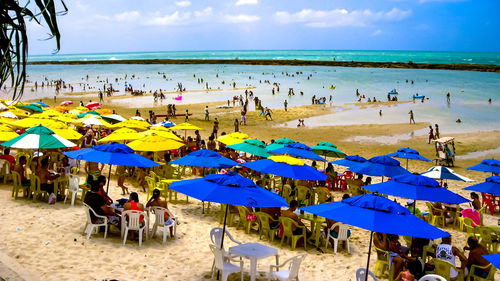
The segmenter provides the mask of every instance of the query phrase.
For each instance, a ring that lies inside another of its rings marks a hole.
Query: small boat
[[[413,95],[413,98],[416,99],[424,99],[425,97],[425,95]]]
[[[392,90],[389,92],[388,93],[389,95],[396,94],[397,96],[398,92],[395,90],[396,89]]]
[[[332,90],[336,89],[336,86],[335,85],[332,85],[328,88]]]

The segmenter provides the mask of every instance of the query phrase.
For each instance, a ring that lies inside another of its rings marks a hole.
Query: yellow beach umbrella
[[[70,114],[77,115],[82,113],[83,111],[77,109],[73,109],[69,111]]]
[[[84,112],[89,111],[89,109],[83,106],[79,106],[75,108],[75,110],[84,111]]]
[[[29,117],[30,115],[31,114],[27,111],[17,108],[13,106],[9,106],[9,111],[16,115],[16,116],[21,117]]]
[[[147,128],[151,125],[149,123],[144,121],[134,120],[129,119],[124,121],[116,123],[117,124],[112,125],[112,128],[130,128],[143,131],[149,129]]]
[[[55,123],[60,122],[60,121],[53,120],[47,117],[39,116],[37,118],[33,117],[27,118],[13,122],[9,123],[13,126],[20,128],[28,128],[40,125],[47,127]]]
[[[83,136],[79,133],[65,124],[61,122],[55,122],[53,123],[48,125],[47,127],[52,130],[58,135],[66,139],[71,140],[78,140],[82,138]]]
[[[140,139],[144,136],[132,129],[128,128],[120,128],[109,135],[103,138],[98,141],[99,143],[114,142],[127,141],[131,141]]]
[[[160,136],[153,132],[151,135],[145,137],[127,144],[128,146],[137,151],[143,151],[154,152],[171,150],[178,149],[185,144],[171,139]]]
[[[113,114],[113,110],[109,109],[105,109],[104,108],[100,109],[96,109],[96,110],[101,116],[104,115],[109,115]]]
[[[147,136],[154,134],[167,138],[172,139],[177,141],[182,142],[182,139],[177,136],[173,133],[167,130],[166,131],[162,130],[153,129],[158,127],[154,127],[149,130],[142,132],[139,133],[142,137]]]
[[[169,128],[172,130],[202,130],[202,128],[195,126],[189,123],[182,123],[177,125]]]
[[[48,116],[53,117],[61,116],[62,114],[62,113],[54,109],[50,109],[46,110],[42,113],[40,114]]]
[[[222,136],[218,137],[217,140],[218,141],[222,143],[227,145],[231,145],[241,143],[250,138],[248,135],[240,132],[235,132]]]
[[[18,136],[19,136],[14,130],[5,125],[0,125],[0,141],[4,142],[7,141],[8,141]]]

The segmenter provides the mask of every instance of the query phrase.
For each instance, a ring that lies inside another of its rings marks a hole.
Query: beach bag
[[[49,195],[48,204],[55,204],[56,202],[57,197],[56,196],[54,193],[52,193]]]
[[[249,214],[248,216],[247,214],[246,220],[249,221],[255,221],[257,218],[255,214]]]

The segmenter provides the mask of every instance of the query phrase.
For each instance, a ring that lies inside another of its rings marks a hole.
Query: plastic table
[[[229,253],[234,256],[246,258],[250,260],[250,271],[251,281],[255,281],[256,277],[257,269],[257,262],[259,259],[263,259],[268,257],[275,256],[276,260],[276,265],[279,265],[279,259],[278,250],[274,248],[258,243],[245,243],[229,248]]]

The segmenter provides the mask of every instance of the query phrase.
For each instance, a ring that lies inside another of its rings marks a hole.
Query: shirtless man
[[[464,250],[469,250],[469,256],[467,260],[467,270],[470,274],[470,272],[472,265],[482,266],[481,267],[488,265],[490,263],[482,256],[489,254],[487,249],[483,245],[479,244],[475,237],[469,237],[467,241],[468,247],[464,247]],[[481,276],[482,278],[486,278],[488,274],[490,269],[485,270],[476,268],[473,274],[477,276]]]
[[[293,212],[298,209],[298,203],[296,200],[292,200],[289,205],[290,206],[288,210],[286,210],[282,211],[281,216],[290,218],[296,222],[299,226],[303,226],[305,227],[304,223],[302,222],[298,215]],[[295,225],[292,225],[292,231],[294,235],[297,235],[302,234],[302,229],[297,229]],[[308,237],[310,237],[312,233],[311,232],[311,231],[306,228],[307,236]]]
[[[54,185],[52,181],[55,179],[60,177],[60,175],[58,174],[52,174],[48,169],[49,163],[48,158],[45,158],[41,160],[41,165],[38,171],[38,175],[40,179],[40,187],[41,189],[46,191],[50,194],[54,192]]]

